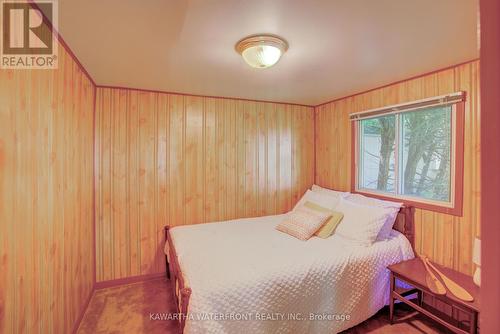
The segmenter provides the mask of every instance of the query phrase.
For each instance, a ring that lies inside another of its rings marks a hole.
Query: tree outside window
[[[452,106],[439,106],[378,117],[359,121],[359,162],[358,188],[406,196],[417,197],[435,201],[450,202],[451,186],[452,116]]]

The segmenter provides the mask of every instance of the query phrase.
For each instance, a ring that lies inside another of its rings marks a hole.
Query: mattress
[[[192,289],[185,326],[185,333],[335,333],[351,327],[369,318],[389,301],[389,272],[386,266],[414,257],[410,243],[403,234],[393,230],[389,239],[375,242],[371,247],[356,246],[348,241],[334,235],[326,239],[314,237],[307,241],[302,241],[275,230],[275,226],[284,219],[284,215],[278,215],[206,224],[175,227],[170,231],[186,286]]]

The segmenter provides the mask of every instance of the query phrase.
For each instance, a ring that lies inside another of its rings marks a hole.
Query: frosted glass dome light
[[[288,48],[288,44],[282,39],[276,36],[268,35],[257,35],[253,36],[250,36],[239,41],[235,47],[237,52],[241,54],[246,63],[252,67],[257,68],[267,68],[273,66],[278,62],[282,55]]]

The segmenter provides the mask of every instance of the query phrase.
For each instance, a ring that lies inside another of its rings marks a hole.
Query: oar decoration
[[[440,295],[444,295],[446,294],[446,290],[443,284],[442,284],[431,270],[428,265],[425,258],[421,256],[422,257],[420,257],[425,267],[426,271],[426,275],[425,277],[428,288],[435,294]]]
[[[464,301],[472,302],[474,299],[470,293],[465,289],[454,281],[448,277],[438,269],[425,257],[420,257],[428,270],[428,265],[438,274],[444,283],[447,289],[456,297]],[[428,288],[431,289],[431,287]]]

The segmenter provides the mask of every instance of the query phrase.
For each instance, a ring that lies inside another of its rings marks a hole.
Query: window
[[[355,191],[385,197],[389,197],[411,203],[415,206],[455,214],[461,214],[461,200],[463,152],[463,117],[463,103],[437,103],[433,100],[423,102],[431,106],[422,106],[422,100],[398,108],[394,106],[377,110],[354,114],[355,148],[354,162],[355,166]]]

